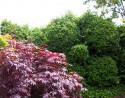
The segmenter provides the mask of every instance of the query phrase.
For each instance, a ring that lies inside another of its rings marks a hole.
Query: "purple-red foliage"
[[[27,44],[23,44],[22,42],[17,42],[13,40],[10,40],[10,45],[9,47],[5,47],[4,50],[0,51],[0,98],[81,98],[80,93],[80,92],[83,87],[81,83],[82,77],[81,77],[77,74],[74,72],[72,72],[68,74],[66,68],[64,67],[70,65],[66,62],[66,58],[64,54],[60,53],[53,52],[46,50],[44,46],[40,48],[31,43]]]

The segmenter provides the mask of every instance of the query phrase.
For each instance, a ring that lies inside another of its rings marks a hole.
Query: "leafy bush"
[[[38,45],[42,43],[45,43],[45,37],[46,39],[45,35],[40,28],[34,28],[33,30],[32,28],[30,35],[29,33],[28,40],[29,42],[33,42],[34,44]]]
[[[33,44],[27,43],[29,44],[24,44],[21,42],[17,42],[14,40],[9,40],[11,47],[5,47],[5,49],[1,51],[0,52],[0,97],[5,98],[53,98],[70,98],[68,97],[75,98],[81,98],[80,93],[80,92],[83,87],[81,83],[82,77],[81,77],[74,72],[72,72],[68,74],[67,73],[65,66],[67,66],[70,64],[66,63],[66,58],[64,54],[54,52],[54,53],[45,49],[45,45],[42,45],[41,48],[38,47]]]
[[[119,75],[122,83],[125,83],[125,50],[123,50],[125,49],[121,50],[121,52],[119,56],[119,67],[118,65]]]
[[[83,98],[124,98],[119,96],[119,95],[125,92],[125,88],[124,90],[125,86],[125,85],[118,85],[113,87],[107,88],[103,88],[89,87],[87,92],[83,93]],[[118,96],[120,97],[115,97]]]
[[[117,68],[118,66],[119,74],[120,78],[122,83],[125,83],[125,25],[121,25],[116,28],[118,29],[120,36],[120,43],[121,49],[118,53],[118,56],[119,60],[117,61],[118,65]]]
[[[79,43],[79,39],[78,34],[79,34],[79,30],[75,21],[76,17],[75,19],[75,16],[71,13],[70,12],[68,13],[64,16],[59,18],[53,19],[47,26],[44,30],[45,33],[48,40],[47,39],[48,49],[49,49],[53,51],[63,52],[65,53],[69,51],[72,46],[74,46],[74,45]]]
[[[119,32],[120,36],[120,46],[123,48],[125,48],[125,25],[120,25],[122,26],[118,26],[117,28]]]
[[[14,38],[22,40],[27,40],[28,36],[29,36],[30,30],[28,26],[29,25],[22,25],[24,26],[19,26],[19,28],[17,32],[13,35],[14,37]]]
[[[85,45],[83,44],[79,44],[74,46],[71,48],[70,55],[70,57],[71,61],[75,63],[75,62],[81,65],[82,63],[83,65],[85,61],[89,56],[89,52],[87,48],[89,48]]]
[[[67,67],[68,71],[70,72],[74,71],[78,73],[80,76],[84,77],[85,73],[85,68],[82,66],[76,63],[72,64],[72,65]]]
[[[30,31],[29,32],[29,27],[26,25],[22,26],[16,25],[18,24],[12,23],[12,22],[7,20],[3,20],[1,24],[1,34],[5,35],[3,34],[9,34],[13,36],[13,38],[19,39],[23,40],[22,39],[24,40],[27,39],[28,35]]]
[[[93,59],[89,61],[89,64],[85,70],[85,78],[87,83],[92,86],[99,87],[108,87],[113,86],[119,83],[119,78],[117,74],[118,74],[118,70],[116,64],[116,63],[111,57],[105,56],[103,57],[93,58]]]
[[[104,54],[103,55],[116,53],[119,48],[119,41],[120,37],[119,36],[119,32],[118,32],[116,27],[113,22],[109,21],[110,20],[103,19],[103,18],[93,14],[90,12],[88,12],[86,13],[80,17],[79,16],[78,22],[78,26],[80,30],[80,33],[82,42],[86,43],[90,52],[91,55],[100,55]]]
[[[20,27],[16,24],[12,23],[12,22],[5,19],[5,20],[2,21],[1,26],[1,33],[4,34],[15,34],[18,30]]]

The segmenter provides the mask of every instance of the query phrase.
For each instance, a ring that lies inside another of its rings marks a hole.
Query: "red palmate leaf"
[[[14,40],[10,40],[10,47],[7,47],[2,51],[0,53],[0,96],[3,98],[51,98],[81,98],[80,93],[80,92],[83,87],[80,81],[83,79],[75,72],[68,74],[67,75],[67,71],[65,67],[69,65],[66,61],[66,56],[62,53],[51,52],[51,51],[45,49],[45,45],[44,45],[40,48],[31,43],[25,44],[21,42],[17,42]]]

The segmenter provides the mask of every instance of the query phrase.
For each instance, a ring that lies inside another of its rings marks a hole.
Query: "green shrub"
[[[69,51],[71,47],[79,43],[79,37],[78,39],[79,30],[78,28],[75,20],[76,18],[73,14],[69,12],[70,13],[68,13],[64,16],[59,18],[53,19],[47,26],[44,30],[46,36],[48,40],[47,39],[48,49],[50,49],[52,51],[64,52],[65,53]]]
[[[27,40],[28,36],[29,36],[30,30],[28,26],[29,25],[22,25],[24,26],[20,26],[20,27],[17,32],[17,33],[14,34],[14,38],[22,40]]]
[[[84,64],[85,60],[89,57],[89,52],[87,48],[89,48],[85,45],[83,44],[79,44],[74,46],[71,48],[70,54],[70,58],[71,62],[81,64],[79,65]]]
[[[105,56],[103,57],[93,58],[93,59],[89,61],[89,64],[85,70],[85,77],[86,81],[88,84],[89,85],[97,87],[108,87],[113,86],[119,83],[119,78],[117,74],[118,74],[118,70],[116,64],[116,63],[111,57]]]
[[[119,32],[118,32],[116,27],[113,22],[109,21],[110,20],[103,19],[103,18],[93,14],[94,13],[89,12],[87,13],[86,13],[80,17],[79,18],[77,22],[78,24],[79,30],[80,28],[80,33],[82,42],[86,43],[88,46],[88,48],[90,52],[90,54],[95,55],[100,55],[111,54],[116,53],[119,48]]]
[[[118,65],[119,75],[122,83],[125,83],[125,49],[123,49],[120,54],[119,57],[119,67]]]
[[[31,30],[31,32],[28,37],[28,41],[31,42],[32,42],[37,45],[42,44],[46,43],[45,42],[45,38],[44,34],[41,30],[40,28],[35,28]]]
[[[122,83],[125,83],[125,25],[121,25],[117,27],[117,29],[120,35],[120,45],[121,49],[118,53],[118,58],[119,58],[117,62],[118,64],[119,75]]]
[[[30,31],[28,25],[20,26],[15,23],[11,23],[13,22],[7,20],[3,20],[1,24],[1,34],[9,34],[13,36],[13,38],[19,39],[22,40],[26,40]]]
[[[114,87],[106,88],[101,88],[91,87],[87,87],[88,91],[84,93],[83,94],[83,98],[124,98],[122,97],[113,97],[116,96],[120,96],[123,92],[124,94],[125,90],[124,87],[125,89],[125,85],[120,85],[122,84],[115,86]]]
[[[71,64],[73,65],[67,67],[69,73],[70,72],[74,71],[77,72],[80,76],[84,77],[85,72],[84,67],[79,65],[80,64],[73,63],[75,64]]]
[[[120,46],[123,48],[125,48],[125,25],[120,25],[122,26],[118,26],[117,28],[120,35]]]
[[[20,28],[17,24],[13,23],[12,22],[5,19],[5,21],[4,19],[1,23],[1,34],[4,34],[2,35],[7,34],[13,34],[17,33],[19,28]]]

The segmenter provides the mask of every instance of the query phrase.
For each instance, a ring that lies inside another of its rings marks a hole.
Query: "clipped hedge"
[[[88,47],[86,45],[82,44],[77,44],[79,45],[76,45],[71,48],[70,55],[69,60],[70,58],[70,62],[77,63],[81,65],[84,64],[84,63],[89,56],[89,54]]]

